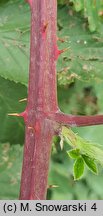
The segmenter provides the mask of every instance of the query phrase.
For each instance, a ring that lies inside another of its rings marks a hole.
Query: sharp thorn
[[[48,26],[48,22],[45,24],[44,24],[43,28],[43,32],[45,32]]]
[[[58,188],[60,186],[56,185],[48,185],[48,189],[51,188]]]
[[[61,38],[58,38],[57,36],[57,41],[59,41],[63,43],[67,41]]]
[[[19,102],[22,102],[27,101],[27,98],[23,98],[25,99],[20,99]]]
[[[55,48],[55,60],[57,60],[60,54],[61,54],[68,50],[70,47],[65,48],[61,50],[59,50],[57,46],[53,47]]]
[[[28,125],[28,129],[33,130],[34,130],[34,128],[29,126]]]
[[[15,116],[20,117],[20,114],[18,113],[9,113],[8,116]]]
[[[69,50],[70,47],[66,47],[68,48],[65,48],[61,50],[59,50],[59,54],[63,53],[68,50]]]

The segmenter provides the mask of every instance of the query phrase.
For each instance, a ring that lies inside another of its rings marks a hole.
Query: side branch
[[[99,125],[103,124],[103,115],[98,115],[88,116],[84,116],[68,115],[61,112],[56,112],[58,113],[52,114],[51,113],[49,117],[53,120],[54,120],[59,123],[65,125],[67,125],[71,127],[77,127],[86,126]]]

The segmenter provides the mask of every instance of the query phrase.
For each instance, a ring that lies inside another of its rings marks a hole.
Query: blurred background
[[[59,59],[57,65],[58,91],[58,95],[59,107],[63,112],[78,115],[91,115],[103,113],[103,0],[58,0],[58,10],[57,33],[59,38],[58,45],[60,49],[69,48]],[[18,101],[27,97],[27,89],[29,65],[29,48],[30,26],[30,10],[28,5],[22,0],[1,0],[0,3],[0,199],[18,199],[19,193],[21,171],[23,154],[24,134],[24,125],[23,120],[15,117],[11,117],[7,115],[8,113],[19,112],[23,111],[27,103]],[[49,185],[57,185],[57,188],[48,188],[47,199],[61,200],[70,199],[103,199],[103,169],[99,166],[99,175],[97,176],[91,173],[86,169],[82,179],[78,181],[74,181],[73,176],[73,161],[69,159],[66,151],[69,147],[65,142],[63,149],[60,148],[60,138],[56,136],[53,140],[52,151],[49,174]],[[80,136],[96,143],[103,144],[103,126],[91,126],[93,127],[74,128],[73,130]]]

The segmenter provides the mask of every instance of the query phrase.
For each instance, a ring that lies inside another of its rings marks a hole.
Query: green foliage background
[[[92,0],[88,1],[78,0],[58,0],[58,37],[62,38],[64,42],[58,42],[59,48],[69,47],[68,51],[61,55],[57,64],[58,88],[58,99],[61,110],[67,113],[83,115],[91,114],[98,114],[103,113],[103,30],[103,0]],[[25,107],[25,102],[21,103],[18,101],[27,96],[28,71],[29,67],[29,53],[30,21],[30,13],[29,6],[22,0],[2,0],[0,3],[0,199],[17,199],[19,194],[20,180],[24,139],[24,125],[22,120],[15,117],[11,117],[6,114],[10,113],[23,111]],[[58,185],[58,188],[48,189],[48,199],[103,199],[103,172],[102,168],[99,168],[99,175],[95,176],[86,169],[82,180],[76,181],[73,180],[73,172],[72,170],[73,164],[72,160],[68,158],[66,151],[69,148],[66,142],[62,151],[60,147],[60,138],[55,138],[53,142],[52,153],[49,177],[49,184]],[[74,128],[74,131],[79,133],[79,135],[89,140],[103,145],[103,126],[95,126],[91,127]]]

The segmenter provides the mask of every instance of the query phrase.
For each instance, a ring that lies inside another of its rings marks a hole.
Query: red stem
[[[58,108],[57,106],[56,87],[56,67],[55,58],[56,36],[56,21],[57,7],[56,0],[33,0],[31,10],[31,37],[30,60],[30,74],[29,78],[28,101],[26,111],[27,115],[26,124],[26,134],[24,151],[24,155],[22,173],[20,195],[20,199],[26,200],[35,199],[46,199],[47,183],[49,166],[49,162],[51,149],[52,138],[55,132],[54,129],[54,124],[51,120],[47,119],[48,112],[56,112]]]
[[[99,125],[103,124],[103,115],[86,116],[82,116],[68,115],[61,112],[56,112],[54,115],[54,113],[49,115],[49,118],[63,125],[67,125],[71,127],[77,127],[86,126]]]
[[[25,111],[18,115],[23,117],[25,121],[26,127],[26,133],[24,151],[23,165],[22,172],[20,194],[20,199],[27,200],[34,199],[36,200],[41,199],[41,200],[46,198],[47,185],[49,165],[50,155],[51,150],[52,138],[55,133],[56,127],[59,125],[65,124],[71,127],[76,126],[86,126],[99,124],[103,124],[103,115],[97,116],[77,116],[67,115],[63,113],[58,111],[57,98],[56,91],[57,93],[56,84],[56,63],[55,61],[61,52],[57,49],[56,34],[57,6],[57,0],[28,0],[31,8],[31,31],[30,66],[29,84],[28,93],[28,98],[27,107]]]

